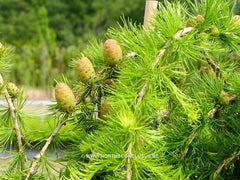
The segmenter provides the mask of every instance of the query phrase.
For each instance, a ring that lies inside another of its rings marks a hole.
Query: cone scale
[[[114,66],[118,64],[122,61],[122,50],[120,46],[116,40],[113,39],[109,39],[105,41],[104,46],[104,57],[107,64],[111,66]]]
[[[81,82],[85,83],[89,83],[90,82],[94,79],[95,75],[95,72],[92,64],[90,60],[86,57],[81,57],[77,62],[77,72]]]
[[[71,89],[64,83],[60,83],[56,85],[55,91],[55,95],[57,103],[60,109],[65,112],[69,112],[69,113],[73,111],[76,105],[76,102],[75,97]]]
[[[18,96],[20,92],[20,91],[16,85],[14,83],[8,82],[6,85],[7,90],[11,98],[14,98]]]

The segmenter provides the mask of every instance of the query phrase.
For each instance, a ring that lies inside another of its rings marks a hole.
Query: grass
[[[29,142],[35,144],[40,143],[50,136],[53,131],[56,128],[58,120],[48,115],[43,115],[41,116],[32,116],[24,119],[24,122],[26,130],[25,135],[27,142]],[[73,131],[74,127],[70,124],[66,124],[66,125],[62,127],[58,134],[55,138],[56,139],[55,143],[66,144],[72,142],[74,138],[75,139],[79,137],[80,133],[80,132]]]

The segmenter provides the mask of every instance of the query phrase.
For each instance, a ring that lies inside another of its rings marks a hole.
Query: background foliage
[[[127,19],[129,18],[138,24],[142,24],[144,15],[145,1],[111,0],[94,0],[82,1],[74,0],[70,1],[64,0],[10,0],[6,1],[0,1],[0,41],[12,45],[16,54],[13,59],[15,64],[8,75],[8,79],[18,84],[30,87],[37,87],[47,89],[54,84],[52,78],[63,74],[73,81],[77,79],[74,75],[73,70],[68,68],[70,60],[79,50],[84,50],[89,40],[95,37],[98,39],[104,39],[104,32],[110,27],[116,27],[118,23],[122,23],[120,18],[123,16]],[[239,11],[239,1],[236,8],[237,15]]]
[[[117,0],[112,1],[106,0],[93,0],[83,1],[75,0],[71,1],[63,0],[10,0],[6,1],[0,1],[0,38],[1,42],[11,44],[15,49],[14,64],[17,64],[12,68],[8,77],[16,83],[33,87],[42,87],[46,88],[53,83],[52,78],[63,73],[70,79],[75,80],[75,78],[72,74],[71,69],[67,71],[70,60],[76,53],[80,49],[84,49],[89,40],[93,37],[104,39],[103,32],[110,26],[116,26],[120,20],[120,16],[129,17],[138,23],[143,23],[143,18],[145,5],[145,1],[139,1]]]

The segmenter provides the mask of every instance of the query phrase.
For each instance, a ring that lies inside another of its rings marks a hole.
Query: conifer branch
[[[224,167],[225,167],[232,161],[240,156],[240,152],[234,152],[229,158],[225,159],[221,165],[220,164],[214,174],[214,180],[216,180],[218,175],[219,175],[221,171],[223,168]]]
[[[145,89],[146,89],[149,83],[149,80],[147,80],[147,81],[144,85],[140,90],[138,94],[137,95],[138,101],[136,107],[138,107],[143,99],[145,93]]]
[[[218,78],[219,75],[220,69],[220,68],[210,57],[208,53],[205,51],[204,50],[204,55],[208,57],[207,60],[208,64],[210,64],[215,71]]]
[[[136,53],[135,52],[131,52],[127,54],[126,57],[127,58],[131,58],[136,57]]]
[[[67,120],[69,115],[67,113],[63,119],[54,130],[50,136],[50,137],[45,140],[46,142],[45,144],[38,155],[34,156],[35,161],[33,163],[30,170],[29,169],[29,173],[27,175],[25,180],[29,180],[32,175],[34,175],[37,167],[37,165],[46,152],[48,148],[52,141],[59,131],[64,124],[65,126],[65,124]]]
[[[215,113],[218,111],[219,107],[217,106],[215,107],[207,113],[209,114],[207,115],[214,117]],[[233,101],[237,99],[237,95],[233,95],[229,96],[229,101]]]
[[[187,142],[187,146],[185,147],[188,147],[189,146],[195,137],[195,136],[197,132],[198,128],[196,128],[188,138]],[[185,156],[187,154],[188,150],[188,148],[185,150]]]
[[[127,175],[126,180],[131,180],[132,173],[131,166],[131,160],[129,156],[130,156],[131,156],[132,152],[131,153],[131,148],[129,151],[129,155],[127,158]]]
[[[4,95],[9,107],[11,114],[12,117],[14,122],[14,129],[16,133],[18,148],[20,153],[23,154],[24,150],[23,149],[22,138],[19,126],[17,117],[16,110],[13,104],[11,97],[10,97],[6,88],[5,86],[3,89]],[[2,75],[0,73],[0,81],[4,82]]]
[[[197,127],[189,137],[188,136],[187,146],[189,146],[194,138],[198,129]]]
[[[152,68],[154,69],[155,67],[158,63],[161,57],[162,58],[163,57],[167,49],[173,42],[174,41],[170,40],[166,42],[162,49],[158,51],[158,55],[156,61],[153,62]]]
[[[158,55],[156,61],[153,62],[152,68],[154,69],[159,62],[160,58],[162,58],[164,56],[167,49],[171,44],[172,46],[173,41],[171,40],[170,40],[166,42],[162,49],[158,51]],[[177,32],[174,37],[175,37],[176,40],[179,40],[180,39],[187,34],[193,30],[194,30],[194,27],[187,27]],[[140,106],[139,105],[141,102],[144,96],[145,89],[146,89],[149,83],[149,80],[147,80],[147,81],[137,94],[138,102],[136,106]]]
[[[127,173],[126,180],[131,180],[132,173],[131,166],[131,159],[130,159],[132,155],[131,142],[128,148],[129,150],[129,152],[127,158]],[[130,142],[132,139],[132,137],[130,133]]]
[[[174,37],[175,37],[176,40],[178,40],[182,38],[184,36],[190,32],[195,28],[193,27],[188,27],[184,28],[176,33]]]

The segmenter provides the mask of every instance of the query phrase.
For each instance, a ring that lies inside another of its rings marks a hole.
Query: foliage
[[[113,110],[104,118],[103,125],[83,139],[75,148],[71,150],[72,154],[67,158],[71,159],[65,179],[124,179],[128,175],[128,171],[132,171],[132,179],[150,179],[154,177],[158,179],[213,179],[217,177],[221,179],[233,179],[239,177],[238,161],[239,153],[239,82],[239,62],[238,58],[239,50],[239,25],[233,26],[231,20],[233,16],[232,5],[229,1],[218,1],[204,0],[193,3],[189,1],[190,9],[185,5],[178,3],[171,4],[166,2],[160,6],[160,10],[152,24],[154,29],[147,29],[130,22],[124,20],[124,25],[117,28],[111,28],[108,32],[108,37],[117,40],[121,45],[125,56],[132,51],[137,55],[132,58],[125,58],[120,67],[116,89],[110,89],[111,94],[104,97],[112,102]],[[102,56],[93,52],[103,52],[103,47],[100,42],[98,51],[95,45],[89,47],[84,53],[98,67],[104,68]],[[197,24],[186,33],[180,30],[186,26],[187,18],[193,18],[200,14],[205,18],[205,22]],[[228,105],[220,104],[219,97],[221,90],[226,90],[231,100],[233,94],[234,100]],[[158,155],[157,158],[132,158],[116,157],[120,155]],[[216,26],[220,33],[216,34],[211,31],[212,25]],[[201,38],[202,33],[209,35],[205,39]],[[204,71],[203,67],[208,67]],[[224,165],[226,169],[222,169]]]
[[[240,86],[239,47],[240,25],[239,19],[233,19],[234,4],[226,0],[215,1],[211,0],[192,1],[188,0],[188,4],[178,2],[170,3],[166,1],[159,5],[159,10],[151,24],[153,28],[143,27],[132,21],[123,19],[123,23],[117,27],[110,28],[106,34],[107,38],[116,40],[120,45],[123,51],[123,61],[115,66],[109,66],[104,59],[104,45],[102,41],[93,40],[89,46],[74,59],[70,65],[76,69],[77,60],[83,56],[91,60],[96,73],[95,78],[84,82],[80,79],[74,84],[63,78],[57,82],[64,82],[73,89],[77,102],[76,108],[71,112],[62,112],[57,104],[50,107],[56,120],[53,128],[49,128],[43,136],[46,142],[37,144],[38,148],[43,146],[40,152],[31,163],[22,154],[21,147],[17,148],[12,163],[8,170],[3,173],[3,177],[12,176],[23,178],[24,177],[35,179],[57,178],[53,173],[54,166],[45,154],[49,148],[61,146],[63,140],[58,133],[65,123],[70,125],[72,132],[77,132],[77,137],[72,139],[65,156],[58,160],[67,163],[63,171],[59,173],[59,178],[66,179],[197,179],[239,179],[240,134],[239,107]],[[5,130],[5,135],[0,139],[3,149],[17,143],[15,137],[19,138],[14,123],[14,129],[9,112],[13,112],[10,105],[1,111],[1,125]],[[24,99],[20,98],[13,101],[20,124]],[[47,42],[54,40],[54,33],[50,38],[42,38],[42,42],[47,46]],[[102,115],[102,105],[107,101],[109,105],[106,112]],[[38,30],[47,34],[51,34],[51,29]],[[24,134],[24,125],[21,125],[20,132]],[[190,27],[188,22],[192,22]],[[11,176],[10,172],[15,172]]]

